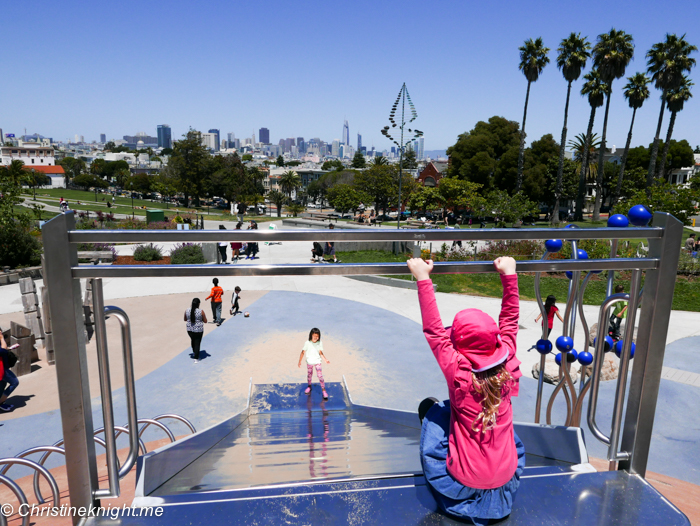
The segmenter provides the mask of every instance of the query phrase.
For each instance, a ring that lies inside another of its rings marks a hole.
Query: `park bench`
[[[98,261],[109,262],[113,262],[113,253],[109,250],[105,251],[78,251],[78,260],[87,259],[96,264]]]

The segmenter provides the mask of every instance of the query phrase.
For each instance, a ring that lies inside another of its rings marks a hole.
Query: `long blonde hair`
[[[472,430],[476,431],[480,422],[482,434],[494,428],[496,424],[496,418],[502,399],[504,388],[508,389],[507,383],[513,378],[502,363],[501,364],[486,371],[476,373],[472,372],[473,384],[476,391],[483,396],[482,405],[482,410],[472,424]]]

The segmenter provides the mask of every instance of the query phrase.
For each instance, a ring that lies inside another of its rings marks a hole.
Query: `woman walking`
[[[207,319],[205,313],[199,308],[200,304],[200,298],[194,298],[191,305],[191,308],[186,310],[184,314],[184,320],[186,323],[186,329],[191,341],[191,346],[193,351],[194,363],[197,364],[199,359],[201,341],[203,336],[204,328],[204,323],[207,323]]]

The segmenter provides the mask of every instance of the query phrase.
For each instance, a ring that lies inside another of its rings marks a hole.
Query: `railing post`
[[[72,277],[71,268],[78,265],[77,246],[69,243],[68,232],[75,228],[74,212],[57,215],[43,226],[43,237],[46,274],[44,278],[49,290],[49,299],[54,339],[56,370],[66,461],[66,468],[71,506],[88,508],[99,505],[93,494],[98,488],[98,481],[95,450],[93,438],[93,426],[89,387],[80,281]],[[73,524],[77,525],[80,519],[77,515],[73,518]]]
[[[657,212],[654,216],[652,226],[665,228],[663,237],[649,240],[649,258],[660,258],[659,267],[646,272],[640,319],[621,446],[622,450],[630,453],[630,458],[619,462],[617,467],[645,477],[659,389],[678,263],[682,242],[683,224],[669,214]]]

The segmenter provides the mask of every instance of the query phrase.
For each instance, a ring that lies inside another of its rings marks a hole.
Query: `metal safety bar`
[[[13,458],[8,458],[0,459],[0,465],[4,466],[2,470],[0,470],[0,475],[6,475],[7,471],[14,465],[21,465],[32,469],[44,476],[49,484],[52,492],[53,503],[53,507],[60,507],[60,493],[55,479],[51,473],[43,466],[33,461],[23,458],[11,457]],[[44,503],[42,498],[40,504]]]
[[[367,263],[345,264],[340,263],[331,265],[293,264],[231,265],[149,265],[75,266],[71,268],[72,278],[154,277],[223,276],[291,276],[314,275],[366,275],[411,274],[405,263]],[[613,259],[583,260],[538,260],[518,261],[518,272],[556,272],[589,270],[593,265],[596,270],[617,270],[640,269],[647,270],[657,268],[660,260],[653,258],[637,259],[633,257]],[[475,262],[463,261],[461,262],[435,262],[432,274],[487,273],[496,273],[492,262]]]
[[[103,419],[105,428],[111,431],[105,433],[106,462],[107,466],[109,490],[99,489],[95,491],[95,498],[118,498],[120,494],[118,461],[116,447],[116,439],[114,431],[114,418],[110,368],[107,341],[104,299],[102,282],[102,278],[94,278],[91,287],[93,298],[96,346],[97,354]]]
[[[427,230],[371,229],[364,230],[316,229],[288,231],[278,230],[208,230],[204,231],[164,230],[72,230],[68,232],[69,243],[138,243],[161,242],[225,242],[316,241],[320,238],[329,241],[436,241],[521,240],[564,238],[568,240],[593,239],[655,239],[662,238],[664,234],[663,229],[654,227],[642,228],[601,228],[549,229],[543,228],[521,229],[446,229]]]
[[[541,272],[537,272],[535,275],[534,286],[536,299],[542,318],[542,340],[549,340],[548,327],[547,318],[548,320],[548,315],[545,309],[541,294],[540,285]],[[539,424],[540,418],[544,379],[544,373],[546,362],[546,354],[540,354],[540,358],[538,382],[536,399],[535,416],[534,422]],[[542,261],[546,260],[549,256],[549,251],[546,251],[542,257]]]
[[[124,381],[128,424],[131,429],[136,429],[138,425],[138,421],[135,388],[135,381],[133,361],[132,343],[129,318],[125,311],[118,307],[114,306],[106,306],[104,309],[105,316],[113,316],[120,322],[122,344]],[[135,464],[138,456],[139,444],[139,436],[135,433],[129,433],[129,453],[127,458],[119,471],[119,478],[123,478],[131,469]],[[108,436],[105,431],[105,438]]]
[[[4,484],[10,488],[10,489],[15,495],[20,503],[20,508],[28,504],[26,496],[19,486],[10,478],[4,475],[0,475],[0,484]],[[4,511],[0,508],[0,526],[7,526],[7,518]],[[30,515],[26,514],[22,519],[21,526],[28,526]]]
[[[590,382],[590,394],[587,420],[589,427],[596,438],[605,444],[610,445],[610,438],[599,429],[595,421],[596,415],[600,383],[600,376],[605,356],[605,338],[607,331],[607,323],[610,309],[614,304],[622,302],[629,302],[630,298],[630,294],[619,293],[608,297],[601,306],[598,322],[598,330],[595,342],[595,350],[593,366]]]
[[[640,298],[639,292],[641,287],[641,271],[634,270],[631,277],[629,299],[622,349],[620,356],[620,363],[613,411],[608,459],[612,463],[630,458],[628,452],[618,451],[627,381],[627,375],[629,367],[637,310]]]

